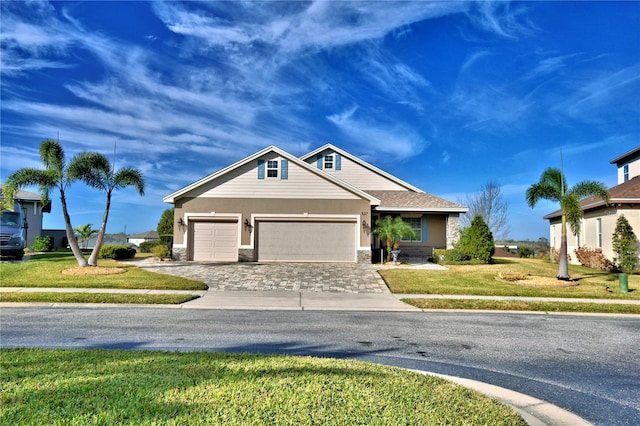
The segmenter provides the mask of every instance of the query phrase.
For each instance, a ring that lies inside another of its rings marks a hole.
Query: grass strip
[[[0,351],[3,389],[0,395],[0,424],[86,425],[90,424],[181,425],[220,424],[228,425],[265,424],[292,425],[305,424],[330,425],[450,424],[463,425],[526,425],[521,417],[507,407],[480,394],[441,379],[384,366],[348,360],[246,354],[157,352],[90,350],[9,349]]]
[[[0,295],[0,301],[5,302],[21,302],[25,303],[30,302],[67,303],[88,303],[123,304],[180,304],[198,298],[198,295],[164,294],[129,294],[107,293],[70,293],[48,292],[2,292]]]
[[[77,267],[77,263],[70,252],[57,252],[33,255],[30,260],[23,262],[0,263],[0,275],[2,279],[1,286],[6,287],[36,287],[69,288],[106,288],[129,289],[166,289],[189,290],[204,290],[208,287],[202,282],[169,275],[155,273],[141,269],[131,264],[105,259],[99,260],[99,266],[125,268],[127,273],[112,275],[65,275],[61,273],[65,269]]]
[[[406,303],[422,309],[456,309],[479,310],[499,310],[522,311],[565,312],[600,313],[631,314],[640,314],[640,305],[585,303],[553,302],[506,301],[482,300],[438,299],[416,298],[400,299]]]
[[[533,286],[497,281],[498,274],[526,274],[545,277],[555,277],[558,266],[538,259],[496,258],[494,264],[486,265],[450,265],[448,270],[427,270],[399,268],[395,269],[381,270],[380,274],[393,293],[422,294],[486,295],[505,296],[554,297],[640,300],[640,275],[634,274],[628,277],[629,293],[619,293],[618,274],[599,271],[576,265],[569,265],[570,273],[578,285],[568,286]],[[608,293],[607,286],[613,291]]]

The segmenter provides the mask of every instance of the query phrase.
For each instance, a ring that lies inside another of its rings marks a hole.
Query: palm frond
[[[115,189],[122,189],[126,187],[132,187],[136,189],[140,195],[144,195],[145,186],[144,177],[141,171],[137,169],[128,167],[120,169],[116,172],[113,178],[113,185]]]
[[[600,197],[607,205],[610,197],[609,191],[603,183],[595,181],[591,181],[585,180],[573,185],[569,191],[569,193],[575,194],[580,199],[592,196]]]
[[[56,141],[51,139],[47,139],[42,142],[40,146],[40,154],[41,160],[47,169],[54,169],[61,173],[65,167],[65,158],[64,151],[60,144]]]
[[[583,213],[582,209],[580,205],[580,200],[578,196],[574,193],[569,193],[564,196],[561,202],[561,207],[567,221],[574,235],[579,235],[581,226],[581,221],[583,217]]]
[[[67,170],[69,178],[75,180],[79,179],[89,186],[104,191],[108,191],[112,184],[112,174],[110,162],[107,157],[102,154],[95,152],[83,152],[74,156],[69,163]]]

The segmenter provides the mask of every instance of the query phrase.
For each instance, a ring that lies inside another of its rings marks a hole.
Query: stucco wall
[[[631,208],[619,209],[613,207],[609,207],[586,212],[582,222],[581,231],[579,240],[572,231],[570,226],[567,224],[567,245],[572,264],[579,264],[574,251],[579,245],[583,247],[588,247],[592,249],[600,248],[604,256],[611,260],[615,255],[612,248],[612,239],[618,217],[624,215],[633,228],[636,237],[640,237],[640,206]],[[561,219],[557,218],[550,222],[550,246],[556,250],[560,250],[561,236]],[[598,231],[598,218],[601,222],[602,245],[599,244]]]
[[[174,214],[174,219],[176,223],[174,227],[174,244],[179,245],[185,244],[185,235],[186,229],[177,225],[179,219],[187,220],[186,214],[208,214],[212,212],[219,213],[232,213],[241,215],[241,223],[252,220],[252,214],[297,214],[302,215],[306,213],[312,215],[356,215],[360,217],[360,247],[370,247],[370,230],[363,222],[369,225],[370,217],[369,218],[370,205],[367,199],[348,200],[342,199],[334,200],[298,199],[294,200],[284,199],[260,199],[254,198],[250,199],[228,198],[184,198],[176,200]],[[241,246],[251,246],[253,228],[241,225]]]

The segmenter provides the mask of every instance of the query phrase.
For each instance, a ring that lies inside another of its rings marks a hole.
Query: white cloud
[[[394,159],[403,159],[417,155],[421,152],[428,146],[428,142],[421,136],[411,129],[401,125],[393,124],[385,127],[382,123],[374,123],[354,117],[357,108],[355,107],[340,114],[335,114],[327,117],[327,119],[337,126],[344,135],[354,144],[364,149],[368,149],[378,154],[383,154]]]

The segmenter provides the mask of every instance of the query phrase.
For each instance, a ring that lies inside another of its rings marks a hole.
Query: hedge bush
[[[166,245],[162,244],[159,244],[154,247],[152,251],[155,256],[161,260],[168,258],[170,258],[171,254],[170,250]]]
[[[136,253],[136,249],[129,246],[123,245],[103,245],[100,251],[100,257],[104,259],[111,259],[118,260],[129,259],[134,257]]]
[[[577,259],[582,265],[592,269],[596,269],[604,271],[613,271],[615,264],[604,256],[601,249],[590,249],[586,247],[579,247],[573,252],[575,252]]]
[[[39,236],[41,237],[36,237],[31,247],[32,250],[36,252],[49,252],[53,250],[53,239],[49,236],[43,236],[45,237]]]
[[[140,252],[143,253],[152,253],[154,248],[155,247],[159,245],[161,243],[158,241],[143,241],[139,246]]]

